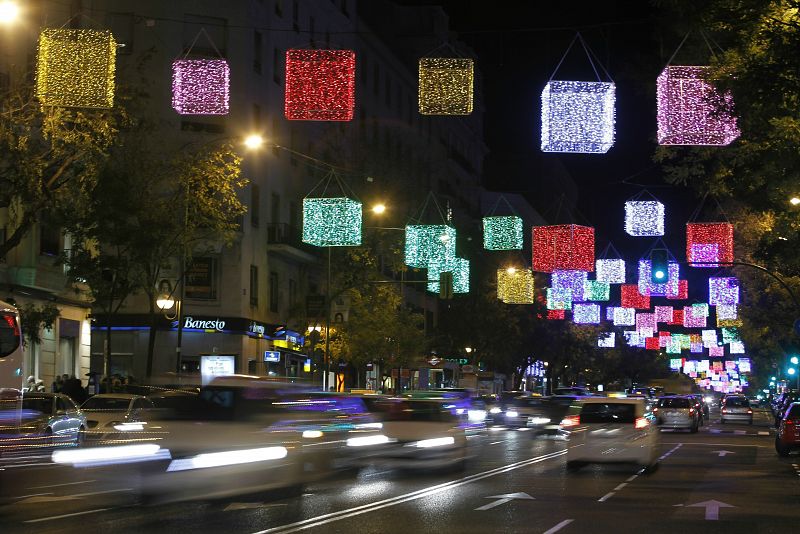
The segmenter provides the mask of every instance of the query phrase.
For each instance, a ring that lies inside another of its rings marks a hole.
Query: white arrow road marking
[[[484,497],[490,499],[498,499],[498,500],[483,506],[477,508],[474,510],[481,511],[487,510],[506,503],[511,501],[515,499],[528,500],[532,500],[535,498],[524,492],[516,492],[518,493],[504,494]]]
[[[732,451],[722,450],[721,450],[710,451],[712,452],[717,452],[719,457],[724,457],[729,454],[734,454],[736,453]]]
[[[712,500],[705,501],[685,506],[687,507],[700,507],[705,508],[705,520],[719,520],[719,508],[733,508],[734,506],[720,501]],[[680,504],[674,506],[684,506]]]

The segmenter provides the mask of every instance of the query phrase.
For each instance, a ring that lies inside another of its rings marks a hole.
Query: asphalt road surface
[[[223,532],[230,534],[309,532],[314,533],[538,533],[703,532],[788,533],[800,530],[800,457],[778,458],[774,448],[774,433],[768,412],[757,409],[754,425],[719,424],[717,414],[699,433],[663,432],[660,468],[652,474],[641,473],[635,466],[595,465],[574,473],[565,471],[565,454],[569,441],[533,439],[529,432],[500,429],[472,439],[473,457],[465,471],[444,473],[402,473],[365,468],[355,477],[339,477],[311,484],[301,496],[240,497],[222,501],[184,503],[149,507],[139,506],[123,480],[97,480],[76,469],[53,478],[52,467],[14,467],[25,471],[25,488],[17,489],[15,503],[0,508],[0,532],[74,533],[176,533]]]

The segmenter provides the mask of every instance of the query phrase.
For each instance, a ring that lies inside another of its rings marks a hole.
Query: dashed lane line
[[[99,508],[101,509],[96,509],[55,516],[23,521],[26,523],[35,523],[54,520],[77,516],[84,515],[106,511],[111,509],[109,508]]]
[[[568,525],[574,521],[573,519],[567,519],[562,521],[543,533],[544,534],[553,534]]]
[[[604,502],[609,499],[616,494],[612,491],[603,496],[599,499],[598,498],[598,502]]]
[[[630,477],[624,482],[618,485],[610,492],[598,499],[598,502],[605,502],[616,494],[616,493],[624,488],[638,476],[642,471]],[[678,443],[677,445],[664,454],[657,459],[661,461],[668,457],[680,448],[684,443]]]

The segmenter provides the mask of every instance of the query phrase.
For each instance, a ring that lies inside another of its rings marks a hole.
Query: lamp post
[[[11,24],[18,18],[20,10],[19,6],[15,2],[8,0],[2,0],[0,3],[0,24]]]

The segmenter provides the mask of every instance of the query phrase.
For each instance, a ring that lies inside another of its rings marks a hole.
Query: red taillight
[[[635,427],[636,429],[640,429],[648,427],[650,423],[648,419],[643,417],[642,417],[635,419]]]
[[[576,415],[572,416],[568,416],[563,419],[560,424],[564,428],[576,426],[580,424],[580,417]]]
[[[726,412],[727,414],[727,409],[725,408],[724,407],[721,411],[721,413],[725,414]]]
[[[746,413],[751,414],[753,413],[752,410],[747,410],[749,411]]]
[[[690,408],[689,411],[689,413],[690,415],[695,413],[695,412],[694,408]]]
[[[658,412],[658,408],[656,407],[652,409],[654,410],[653,411],[654,413]]]
[[[783,421],[786,426],[791,426],[795,424],[796,421],[791,419],[787,419]]]

